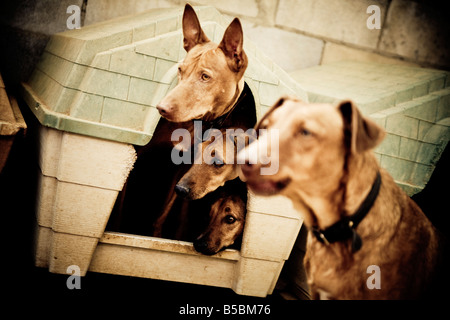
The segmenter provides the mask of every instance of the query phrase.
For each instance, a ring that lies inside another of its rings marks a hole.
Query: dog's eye
[[[206,73],[202,73],[201,78],[203,81],[207,81],[212,78],[207,74]]]
[[[228,224],[232,224],[236,222],[236,218],[235,217],[231,215],[227,215],[224,220],[226,220],[224,221]]]
[[[308,137],[306,136],[310,136],[312,135],[311,131],[308,130],[304,128],[303,127],[300,131],[300,134],[303,136]]]
[[[216,159],[213,160],[213,163],[214,167],[219,168],[223,167],[225,163],[221,160],[216,158]]]

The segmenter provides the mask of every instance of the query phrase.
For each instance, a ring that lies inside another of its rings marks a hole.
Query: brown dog
[[[305,264],[312,293],[315,298],[324,297],[340,299],[395,299],[416,298],[422,295],[430,282],[433,271],[437,263],[438,239],[435,229],[420,209],[395,183],[389,174],[379,166],[371,150],[383,140],[384,132],[380,127],[362,115],[352,102],[347,101],[335,106],[327,104],[306,104],[294,98],[281,98],[260,121],[256,127],[279,131],[279,171],[271,176],[259,175],[260,164],[246,164],[241,167],[249,187],[257,194],[268,195],[280,193],[289,197],[295,206],[304,216],[305,225],[310,229]],[[269,148],[263,139],[249,146],[250,153]]]
[[[245,85],[243,76],[248,64],[248,60],[243,47],[243,33],[241,24],[238,18],[234,19],[225,31],[222,41],[218,44],[209,40],[202,29],[193,7],[186,3],[182,20],[182,24],[184,48],[187,54],[184,60],[178,66],[178,84],[158,103],[157,108],[162,118],[156,128],[151,141],[144,149],[145,150],[156,145],[168,145],[173,146],[171,139],[172,132],[179,128],[185,128],[190,131],[193,139],[193,120],[202,120],[208,122],[212,122],[232,112],[238,102]],[[225,119],[220,119],[219,123],[222,124]]]
[[[194,200],[199,199],[223,185],[228,181],[232,180],[238,177],[238,168],[236,156],[240,150],[237,149],[245,147],[249,140],[249,135],[240,128],[227,128],[216,131],[221,135],[216,135],[220,140],[216,140],[215,136],[204,141],[199,145],[197,154],[195,155],[194,164],[184,175],[177,184],[175,188],[177,194],[188,200]],[[205,157],[209,157],[209,161],[205,161]]]
[[[224,249],[233,245],[242,234],[244,229],[246,210],[247,191],[244,183],[238,179],[227,182],[224,187],[217,189],[211,196],[213,199],[209,213],[209,222],[207,227],[197,239],[193,242],[194,247],[197,251],[206,255],[213,255]]]
[[[243,76],[248,63],[246,54],[243,49],[243,33],[239,19],[235,18],[227,28],[220,44],[218,45],[210,41],[203,31],[193,8],[188,3],[184,10],[183,21],[184,49],[188,52],[183,62],[179,64],[178,72],[179,82],[177,86],[158,104],[157,108],[162,116],[170,121],[179,123],[197,119],[211,121],[230,111],[238,99],[244,87]]]

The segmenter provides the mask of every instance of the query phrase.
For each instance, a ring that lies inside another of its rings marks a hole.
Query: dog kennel
[[[390,173],[398,185],[410,196],[414,195],[424,189],[432,174],[450,138],[450,72],[440,70],[369,62],[344,61],[322,65],[294,72],[290,75],[303,86],[308,92],[310,102],[323,102],[328,103],[351,98],[361,110],[365,114],[385,129],[387,134],[383,142],[375,150],[380,165]]]
[[[184,282],[231,288],[239,294],[263,297],[272,292],[285,261],[289,256],[302,223],[300,215],[294,210],[290,201],[281,196],[264,198],[249,194],[246,222],[240,251],[228,249],[213,256],[201,255],[194,250],[191,243],[115,232],[104,232],[118,193],[123,187],[136,159],[135,145],[144,145],[149,142],[160,117],[155,106],[177,82],[177,63],[185,57],[181,27],[182,8],[153,10],[136,15],[119,18],[52,36],[28,83],[23,83],[23,98],[38,120],[39,166],[39,183],[36,206],[35,264],[54,273],[66,274],[68,266],[77,265],[84,276],[89,271]],[[282,94],[294,94],[307,102],[307,94],[293,79],[271,61],[250,40],[244,39],[244,49],[250,61],[244,78],[253,95],[258,119]],[[197,7],[196,11],[206,34],[214,42],[219,43],[229,21],[212,7]]]
[[[0,74],[0,174],[7,160],[16,135],[22,130],[26,130],[26,124],[21,113],[16,100],[13,96],[9,97]]]

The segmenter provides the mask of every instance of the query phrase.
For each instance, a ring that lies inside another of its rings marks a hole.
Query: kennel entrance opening
[[[194,148],[190,149],[191,156],[187,163],[177,164],[172,157],[175,149],[170,140],[162,146],[150,144],[142,147],[136,146],[138,157],[125,185],[124,189],[120,192],[108,223],[106,230],[149,236],[153,234],[153,225],[160,215],[166,208],[169,194],[174,191],[175,183],[193,166],[198,166],[193,161]],[[229,185],[228,171],[223,171],[224,176],[216,176],[217,182],[205,191],[208,195],[192,201],[185,200],[181,197],[176,197],[169,214],[163,226],[163,238],[192,241],[200,235],[206,228],[210,204],[208,200],[214,192],[218,192],[219,183],[223,182]],[[246,82],[236,106],[228,116],[233,117],[245,117],[245,130],[255,126],[257,118],[257,109],[252,91]],[[202,131],[203,121],[196,121],[194,135],[205,141],[215,140],[214,136],[207,138]],[[203,131],[218,130],[218,128],[210,128],[207,121]],[[159,123],[163,126],[168,123],[162,117]],[[213,179],[203,175],[197,179]],[[215,171],[209,174],[223,174]],[[157,128],[154,135],[160,132]],[[227,126],[232,130],[235,126]],[[164,128],[162,133],[167,133]],[[222,146],[226,148],[226,142]],[[198,185],[205,185],[199,182]],[[178,177],[173,176],[178,173]],[[237,175],[232,180],[237,179]]]

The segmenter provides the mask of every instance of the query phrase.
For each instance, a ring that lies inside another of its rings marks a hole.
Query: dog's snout
[[[198,252],[207,255],[211,255],[215,254],[215,252],[209,248],[208,243],[205,239],[206,238],[202,238],[195,240],[193,243],[194,249]]]
[[[208,245],[206,241],[202,238],[200,239],[198,239],[193,242],[194,247],[196,251],[200,252],[204,251],[207,247]]]
[[[161,116],[165,116],[169,113],[167,105],[164,105],[160,103],[156,107]]]
[[[190,191],[189,188],[186,187],[181,185],[176,185],[175,187],[175,191],[177,194],[179,196],[184,198],[187,197]]]
[[[255,170],[256,166],[257,165],[251,164],[249,160],[245,160],[245,162],[241,165],[241,169],[244,174],[246,174],[250,173]]]

